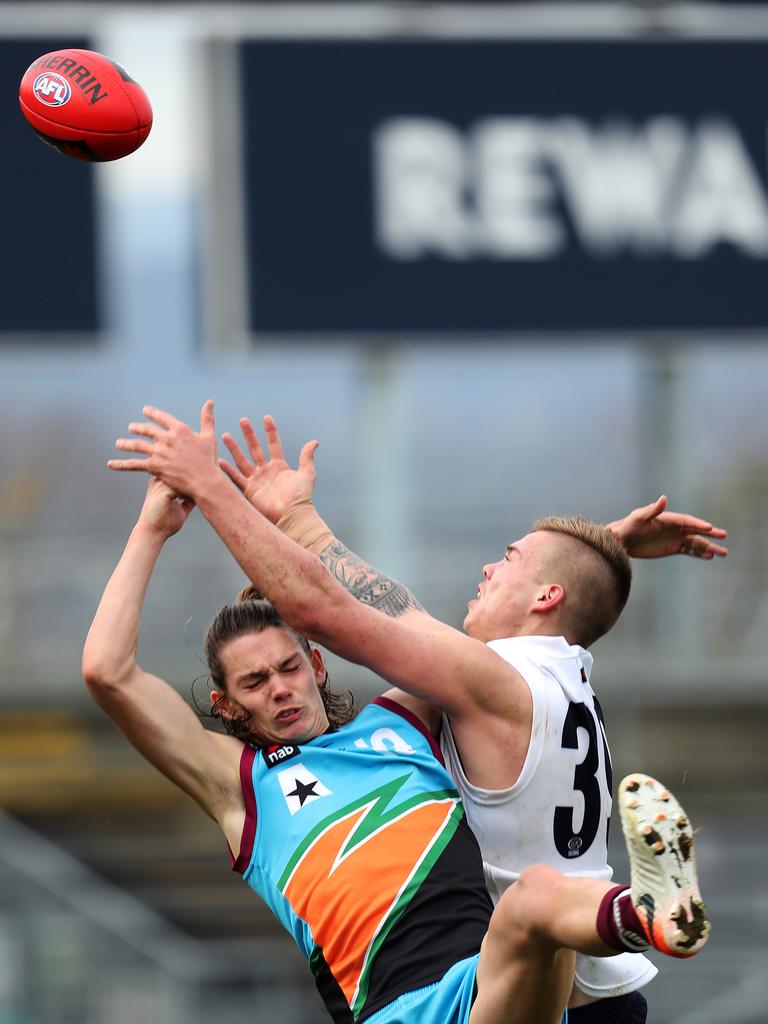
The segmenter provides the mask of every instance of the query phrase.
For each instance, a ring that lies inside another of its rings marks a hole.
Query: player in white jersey
[[[475,787],[466,776],[447,715],[443,719],[440,742],[448,769],[465,803],[468,823],[477,837],[483,856],[486,882],[495,904],[528,864],[542,861],[565,873],[609,879],[613,873],[607,862],[607,840],[611,809],[611,763],[600,707],[589,682],[593,657],[581,646],[568,644],[563,637],[523,636],[491,641],[487,644],[518,670],[530,688],[532,699],[532,725],[526,758],[516,782],[507,789]],[[574,981],[580,993],[592,1000],[622,997],[642,987],[656,975],[656,968],[644,957],[625,954],[607,961],[578,955]],[[572,999],[571,1020],[579,1019],[574,1011],[583,998],[577,995]],[[641,1003],[637,996],[626,1004]]]
[[[466,688],[438,693],[446,713],[444,748],[449,754],[452,738],[462,757],[456,779],[467,803],[468,818],[477,830],[492,885],[497,889],[533,862],[547,862],[569,873],[611,877],[606,860],[606,833],[610,807],[609,757],[588,681],[591,658],[585,648],[615,624],[628,595],[631,571],[626,553],[610,530],[577,520],[549,520],[507,549],[504,559],[485,568],[477,599],[471,602],[464,627],[470,636],[496,647],[502,637],[498,663],[477,652],[477,674],[468,676]],[[357,598],[434,635],[439,629],[443,646],[465,657],[467,638],[427,615],[404,588],[367,567],[336,540],[311,506],[314,445],[305,446],[296,472],[285,463],[274,423],[267,419],[271,461],[267,462],[248,423],[243,424],[255,467],[250,465],[230,437],[224,438],[239,468],[228,472],[258,509],[315,552]],[[656,555],[680,550],[706,558],[726,552],[708,538],[725,535],[705,521],[663,513],[662,500],[612,526],[637,554]],[[636,956],[607,979],[586,963],[572,1005],[638,988],[656,971]],[[403,697],[423,719],[439,729],[440,713],[420,700]],[[515,852],[513,839],[521,816],[536,842]],[[153,444],[125,441],[118,447],[151,454]],[[133,423],[130,430],[160,440],[156,429]],[[433,679],[417,696],[437,700]],[[514,650],[516,640],[531,637],[528,650]]]

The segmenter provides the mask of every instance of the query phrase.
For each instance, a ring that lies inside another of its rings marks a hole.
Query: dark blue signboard
[[[288,332],[433,332],[468,331],[746,328],[768,326],[768,189],[766,169],[768,94],[759,88],[768,59],[765,43],[669,42],[545,42],[445,43],[415,42],[253,42],[241,46],[249,327],[254,334]]]
[[[99,326],[97,307],[94,178],[92,165],[61,156],[41,141],[22,116],[17,99],[20,79],[33,60],[49,51],[67,47],[93,48],[85,38],[46,38],[0,40],[0,92],[5,99],[0,109],[3,155],[0,165],[0,188],[4,245],[0,266],[2,277],[2,300],[0,304],[0,343],[9,336],[28,335],[53,341],[74,334],[93,337]]]

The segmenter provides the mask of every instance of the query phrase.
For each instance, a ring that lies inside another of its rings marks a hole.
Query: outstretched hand
[[[213,480],[221,477],[217,461],[217,447],[213,402],[209,400],[202,407],[199,432],[195,432],[188,426],[168,413],[150,406],[145,406],[142,411],[150,422],[131,423],[127,429],[138,437],[120,438],[114,443],[117,449],[146,456],[146,458],[110,459],[107,463],[108,468],[119,471],[148,472],[162,480],[175,494],[196,500]]]
[[[715,542],[728,536],[727,531],[695,516],[666,511],[668,498],[663,494],[654,503],[635,509],[624,519],[608,524],[610,528],[623,544],[631,556],[637,558],[656,558],[680,554],[707,560],[728,555],[728,549]]]
[[[265,415],[263,420],[269,458],[265,456],[263,448],[249,419],[243,418],[239,421],[250,459],[246,455],[235,439],[228,433],[222,434],[222,441],[230,453],[235,466],[220,458],[219,465],[253,505],[267,518],[276,524],[290,507],[298,503],[311,501],[317,476],[314,464],[314,456],[319,443],[316,439],[306,443],[300,453],[298,466],[295,470],[286,462],[277,425],[271,415]]]

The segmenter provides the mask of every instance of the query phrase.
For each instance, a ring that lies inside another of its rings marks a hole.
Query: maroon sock
[[[649,947],[643,926],[635,911],[631,900],[630,889],[625,886],[615,886],[606,893],[602,899],[597,914],[596,927],[601,940],[611,948],[621,951],[640,952]]]

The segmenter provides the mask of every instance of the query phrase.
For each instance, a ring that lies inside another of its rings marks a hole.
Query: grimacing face
[[[464,621],[464,629],[471,636],[484,642],[537,631],[531,627],[533,621],[538,626],[533,609],[541,602],[546,584],[543,567],[552,536],[543,531],[530,533],[508,545],[502,558],[483,567],[483,580],[478,584],[476,598],[468,602],[468,611]]]
[[[279,627],[269,627],[261,632],[241,634],[222,646],[219,655],[226,683],[228,701],[248,713],[253,733],[275,744],[301,743],[323,733],[329,725],[319,688],[325,677],[325,667],[319,651],[314,649],[310,658],[297,639],[289,630]],[[221,713],[227,714],[226,706]]]

